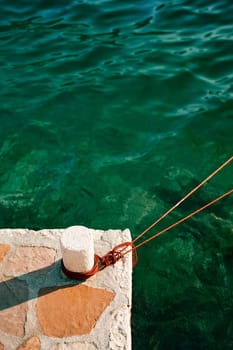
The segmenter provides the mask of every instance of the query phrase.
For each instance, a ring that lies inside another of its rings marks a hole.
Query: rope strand
[[[132,242],[124,242],[116,246],[104,256],[102,257],[96,254],[94,256],[94,264],[91,270],[90,270],[86,272],[75,272],[67,270],[62,259],[61,264],[61,265],[63,273],[69,278],[74,280],[78,280],[82,281],[87,279],[91,277],[97,273],[97,272],[102,270],[106,267],[112,265],[113,265],[118,261],[125,255],[123,251],[130,246],[131,248],[128,252],[132,251],[132,266],[134,267],[137,263],[137,253],[135,248],[134,247]]]
[[[171,208],[149,226],[141,233],[131,242],[124,242],[116,246],[103,257],[101,257],[95,254],[94,259],[94,264],[93,268],[89,271],[84,273],[79,273],[68,271],[65,267],[63,261],[61,263],[63,272],[70,278],[73,279],[84,280],[94,275],[99,271],[103,270],[107,266],[114,264],[122,258],[128,253],[132,252],[132,261],[133,267],[137,264],[137,248],[142,246],[178,225],[192,217],[215,203],[225,197],[229,195],[233,192],[233,189],[230,190],[211,201],[206,204],[200,208],[192,212],[186,216],[155,234],[141,242],[136,245],[134,243],[137,241],[147,232],[163,219],[171,212],[189,197],[222,169],[233,160],[233,156],[232,156],[215,170],[192,190],[187,194]]]
[[[233,189],[232,189],[227,192],[221,195],[210,202],[209,202],[202,207],[194,211],[188,215],[169,226],[155,234],[154,235],[135,246],[134,245],[134,249],[136,249],[142,246],[159,236],[176,226],[190,218],[200,212],[212,205],[223,198],[229,195],[233,192]],[[125,253],[125,254],[129,252],[130,252],[130,250]]]
[[[133,241],[134,245],[136,241],[137,241],[145,234],[163,219],[176,208],[189,197],[196,191],[201,187],[214,176],[220,171],[228,164],[233,160],[233,156],[232,155],[229,159],[222,164],[214,171],[200,183],[193,189],[188,193],[179,201],[172,207],[167,211],[160,217],[149,226],[134,239]]]

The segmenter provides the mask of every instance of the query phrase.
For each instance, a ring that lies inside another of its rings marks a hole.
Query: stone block
[[[93,329],[99,317],[112,300],[114,297],[114,293],[105,289],[93,288],[83,284],[79,285],[71,286],[55,290],[44,289],[41,290],[37,301],[36,308],[38,319],[42,330],[45,335],[52,337],[66,337],[87,334]]]
[[[21,281],[16,278],[12,280],[0,282],[0,331],[5,332],[3,333],[14,335],[20,337],[24,337],[24,328],[26,319],[26,315],[28,307],[26,302],[21,302],[27,300],[28,296],[28,290],[26,282]]]
[[[27,309],[27,305],[28,304],[24,303],[23,304],[15,306],[5,310],[1,310],[0,313],[0,331],[5,332],[3,333],[9,334],[20,337],[24,337],[24,329],[26,318]]]
[[[118,349],[131,350],[131,339],[130,328],[132,255],[128,254],[114,265],[100,271],[95,276],[81,283],[68,278],[63,273],[61,267],[61,260],[60,239],[64,230],[59,229],[51,230],[34,231],[25,229],[5,229],[0,231],[0,238],[1,246],[5,246],[1,266],[2,270],[0,276],[0,350],[114,350]],[[131,240],[130,230],[93,230],[94,245],[96,254],[103,256],[117,245]]]
[[[51,350],[97,350],[97,348],[92,344],[85,342],[73,342],[71,343],[57,344],[50,349]]]
[[[0,244],[0,262],[1,262],[10,249],[10,247],[11,246],[7,245]]]
[[[27,341],[17,348],[17,350],[40,350],[41,346],[40,339],[38,337],[34,336],[30,338]]]
[[[68,271],[77,272],[86,272],[92,269],[94,264],[94,249],[93,230],[87,228],[83,226],[73,226],[64,230],[61,236],[60,242],[64,266]]]
[[[8,276],[16,275],[30,272],[41,269],[50,265],[54,262],[56,251],[53,249],[45,247],[34,247],[22,246],[15,249],[14,253],[7,261],[5,267],[5,274]]]

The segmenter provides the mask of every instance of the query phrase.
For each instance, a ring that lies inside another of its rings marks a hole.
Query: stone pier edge
[[[2,330],[0,320],[0,350],[21,350],[25,349],[46,350],[94,350],[98,349],[103,350],[131,350],[131,317],[132,295],[132,258],[130,254],[113,266],[107,268],[83,283],[83,286],[104,290],[110,293],[114,296],[97,320],[95,325],[88,334],[59,337],[49,336],[44,334],[39,323],[36,309],[36,305],[39,299],[35,295],[35,290],[39,291],[40,288],[59,286],[77,285],[77,282],[71,281],[64,276],[61,271],[59,262],[61,258],[59,239],[63,229],[53,229],[36,231],[25,229],[0,229],[0,251],[0,295],[1,293],[1,286],[6,279],[11,280],[16,277],[21,282],[26,281],[29,285],[29,300],[26,302],[27,308],[26,318],[24,326],[24,334],[13,335],[6,332],[6,329]],[[131,241],[131,236],[130,232],[127,228],[126,230],[110,230],[104,231],[100,230],[96,230],[94,235],[95,251],[98,254],[103,255],[116,245],[126,241]],[[51,261],[55,263],[48,270],[46,267],[46,273],[38,276],[35,282],[33,279],[33,269],[37,271],[43,266],[43,261],[36,261],[37,257],[33,256],[34,264],[27,259],[27,263],[20,267],[14,267],[12,261],[14,254],[20,247],[27,247],[26,253],[31,250],[32,251],[36,248],[36,252],[40,254],[39,246],[47,250],[44,258],[41,252],[42,260],[48,258],[44,266],[51,265]],[[6,312],[6,309],[0,312],[0,319],[2,313]]]

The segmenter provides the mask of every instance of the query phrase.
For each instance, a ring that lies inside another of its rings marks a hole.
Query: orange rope
[[[137,256],[136,249],[146,244],[176,226],[192,217],[215,203],[225,197],[229,195],[233,192],[233,189],[232,189],[209,202],[200,208],[196,210],[174,223],[136,245],[133,244],[141,238],[141,237],[158,223],[183,202],[196,191],[228,164],[233,160],[233,156],[232,156],[220,166],[179,201],[171,208],[155,221],[140,234],[131,242],[124,242],[116,246],[103,257],[101,257],[95,254],[94,259],[94,264],[93,268],[89,271],[84,273],[79,273],[68,271],[65,267],[62,260],[62,270],[68,277],[73,279],[84,280],[94,275],[99,271],[103,270],[107,266],[114,264],[127,254],[132,252],[132,258],[133,268],[137,262]]]
[[[98,256],[100,255],[95,254],[94,257],[94,264],[92,269],[86,272],[74,272],[67,270],[62,259],[61,263],[62,271],[63,271],[65,275],[71,279],[78,280],[85,280],[96,274],[97,272],[102,270],[106,267],[114,264],[118,261],[124,256],[123,251],[130,246],[133,248],[129,251],[132,251],[132,263],[133,267],[136,265],[137,261],[137,255],[136,251],[133,246],[132,242],[124,242],[116,246],[103,257]]]
[[[138,240],[146,233],[158,223],[163,219],[176,208],[189,197],[196,191],[201,187],[214,176],[228,164],[233,160],[233,156],[230,157],[230,158],[221,165],[206,178],[200,183],[192,190],[187,194],[171,208],[167,211],[160,217],[149,226],[133,240],[133,244],[134,243]]]
[[[232,189],[227,192],[221,195],[210,202],[209,202],[202,207],[194,211],[188,215],[174,223],[147,239],[135,246],[134,247],[133,249],[136,249],[142,246],[159,236],[176,226],[190,218],[200,212],[207,208],[218,201],[225,197],[229,195],[233,192],[233,189]],[[125,253],[125,254],[129,252],[130,250]]]

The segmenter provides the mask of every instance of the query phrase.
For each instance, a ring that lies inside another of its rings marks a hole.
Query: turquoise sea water
[[[233,26],[232,22],[233,4],[230,0],[210,0],[124,1],[120,0],[24,1],[1,0],[0,24],[0,227],[57,228],[78,224],[101,229],[129,227],[134,237],[224,161],[232,155],[233,123]],[[233,226],[232,195],[177,228],[138,250],[139,262],[134,271],[132,324],[133,334],[133,349],[172,350],[202,349],[207,350],[233,350]],[[231,164],[173,213],[158,228],[162,228],[231,188],[233,168]]]

